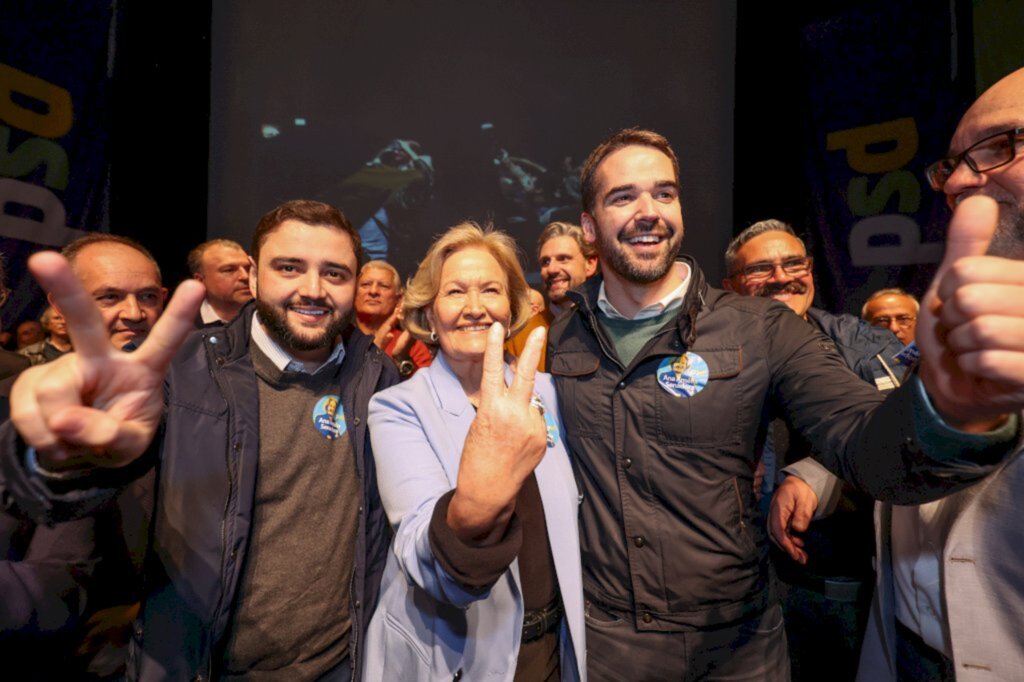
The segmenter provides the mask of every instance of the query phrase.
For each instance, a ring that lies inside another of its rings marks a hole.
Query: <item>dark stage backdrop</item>
[[[733,110],[736,3],[668,0],[480,1],[315,1],[286,4],[265,0],[224,0],[213,4],[209,218],[208,233],[248,242],[260,214],[282,201],[296,197],[318,198],[338,205],[361,230],[370,256],[385,256],[409,275],[434,235],[463,219],[490,220],[514,235],[528,255],[528,270],[535,270],[535,240],[540,228],[551,219],[579,220],[578,167],[591,148],[612,130],[637,124],[667,134],[680,156],[686,251],[695,255],[717,283],[722,252],[732,230]]]

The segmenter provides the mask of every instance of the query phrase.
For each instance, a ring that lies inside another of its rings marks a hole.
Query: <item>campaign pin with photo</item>
[[[692,396],[701,391],[707,384],[709,373],[707,362],[699,355],[688,351],[686,354],[676,357],[665,358],[659,365],[656,376],[658,382],[664,390],[676,397]]]
[[[316,430],[329,440],[333,440],[344,434],[347,428],[345,418],[339,397],[335,395],[328,395],[319,399],[313,409],[313,423]]]

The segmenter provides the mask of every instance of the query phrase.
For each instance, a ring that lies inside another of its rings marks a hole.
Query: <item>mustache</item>
[[[807,293],[808,287],[801,282],[797,281],[782,283],[767,283],[762,288],[757,291],[756,295],[762,297],[771,297],[780,294],[796,294],[798,295]]]

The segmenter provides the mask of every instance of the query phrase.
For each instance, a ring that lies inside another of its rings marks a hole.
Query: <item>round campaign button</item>
[[[701,391],[707,384],[709,372],[707,363],[699,354],[688,352],[682,356],[665,358],[659,365],[656,376],[659,384],[665,391],[676,397],[690,397]]]
[[[319,399],[313,409],[312,419],[315,429],[327,439],[334,440],[345,433],[347,426],[343,410],[338,395],[328,395]]]

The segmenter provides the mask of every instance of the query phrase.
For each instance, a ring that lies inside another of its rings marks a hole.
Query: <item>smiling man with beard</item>
[[[29,266],[67,318],[77,351],[23,373],[12,393],[12,423],[35,449],[20,453],[11,422],[3,426],[3,473],[22,513],[43,523],[85,516],[159,460],[156,501],[141,616],[135,627],[129,666],[132,679],[311,679],[344,682],[358,676],[360,641],[376,601],[388,539],[365,422],[370,395],[397,382],[396,370],[370,338],[351,325],[360,242],[357,232],[336,208],[314,201],[290,201],[264,215],[254,233],[250,286],[256,301],[225,327],[206,328],[187,337],[202,295],[200,286],[185,282],[144,344],[132,355],[111,350],[96,310],[61,257],[38,253]]]
[[[581,171],[582,226],[588,240],[596,242],[602,273],[568,295],[575,307],[551,326],[548,365],[556,380],[561,412],[581,494],[580,533],[587,622],[589,680],[789,680],[790,671],[780,606],[772,588],[765,532],[755,509],[753,483],[758,451],[770,415],[782,415],[825,462],[868,493],[903,504],[934,498],[984,476],[1009,454],[1018,424],[1006,415],[1024,400],[995,377],[983,380],[954,364],[935,362],[943,354],[977,350],[959,331],[961,317],[943,309],[935,293],[924,324],[933,332],[922,349],[926,379],[908,382],[890,394],[882,410],[880,392],[856,378],[818,332],[782,305],[709,287],[694,260],[678,254],[683,235],[678,163],[667,139],[651,131],[632,129],[615,133],[591,152]],[[959,209],[951,231],[951,259],[965,254],[987,217],[987,206],[977,200]],[[929,396],[966,432],[1001,427],[987,436],[968,436],[945,426],[930,405]],[[952,330],[949,342],[935,337],[936,310]],[[944,279],[943,300],[955,294],[957,281]],[[983,267],[986,279],[1005,275],[1000,269]],[[964,384],[979,386],[964,401]],[[991,341],[981,347],[997,351],[1002,346]],[[994,372],[987,364],[976,372]]]

